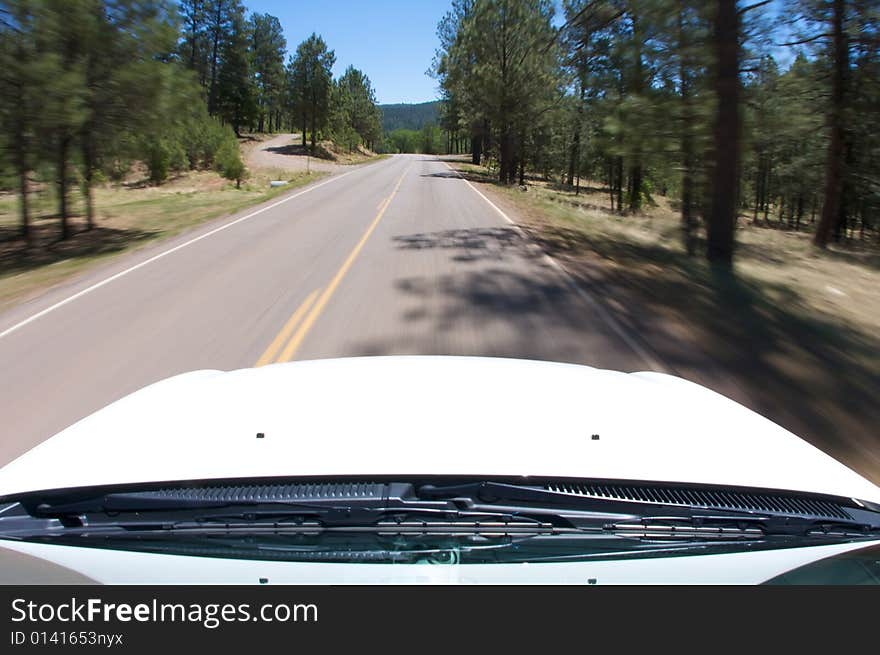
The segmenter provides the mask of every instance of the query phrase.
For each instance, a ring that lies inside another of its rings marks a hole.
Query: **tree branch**
[[[748,12],[761,7],[768,4],[773,0],[762,0],[753,4],[742,8],[737,11],[738,15],[743,15]]]
[[[777,46],[793,46],[800,45],[816,41],[823,38],[830,38],[834,35],[827,33],[821,33],[808,38],[802,39],[797,41],[782,43],[774,44]]]

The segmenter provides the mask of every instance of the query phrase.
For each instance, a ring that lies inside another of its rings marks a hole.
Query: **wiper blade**
[[[593,497],[557,491],[559,485],[537,486],[483,481],[456,485],[424,485],[419,488],[419,495],[432,499],[451,498],[472,498],[471,509],[476,510],[492,507],[501,510],[533,513],[537,515],[548,512],[566,519],[576,526],[594,525],[604,520],[603,529],[624,536],[642,535],[644,539],[660,534],[667,538],[749,539],[770,536],[807,536],[817,538],[880,538],[880,513],[864,506],[839,508],[835,517],[814,515],[808,512],[796,513],[779,506],[773,510],[726,507],[710,508],[678,502],[674,504],[659,500],[646,502],[614,497]],[[808,503],[796,502],[795,506],[809,507]]]
[[[194,522],[200,529],[243,530],[245,525],[261,530],[271,523],[284,524],[286,530],[295,530],[294,524],[312,520],[324,528],[361,526],[371,530],[384,521],[433,521],[432,529],[455,529],[467,521],[530,521],[534,524],[547,523],[559,528],[649,539],[659,534],[664,539],[755,539],[770,536],[841,538],[880,536],[880,513],[870,508],[842,507],[825,502],[829,516],[793,512],[789,508],[821,506],[808,498],[760,496],[771,509],[744,509],[733,505],[710,507],[680,502],[688,493],[705,498],[752,498],[743,492],[704,490],[679,492],[676,503],[653,500],[659,493],[669,496],[671,492],[642,493],[621,497],[620,487],[595,485],[602,497],[580,493],[577,484],[517,484],[487,480],[454,484],[427,484],[416,482],[363,483],[359,482],[258,484],[177,487],[142,491],[126,491],[76,497],[62,495],[40,499],[39,503],[26,506],[34,518],[60,520],[65,527],[119,527],[132,530],[172,530]],[[440,528],[443,521],[456,521],[456,526]]]

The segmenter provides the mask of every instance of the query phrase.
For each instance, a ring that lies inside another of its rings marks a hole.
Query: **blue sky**
[[[437,44],[436,25],[450,7],[450,0],[324,0],[320,2],[296,0],[244,0],[249,11],[271,14],[278,17],[284,30],[290,52],[313,32],[320,34],[336,55],[335,75],[340,75],[348,65],[353,65],[366,73],[372,81],[379,103],[414,103],[432,100],[437,97],[436,82],[424,74],[430,66]]]

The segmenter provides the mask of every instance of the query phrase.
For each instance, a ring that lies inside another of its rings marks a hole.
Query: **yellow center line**
[[[297,309],[296,309],[282,329],[258,360],[255,365],[257,367],[265,365],[274,361],[276,355],[314,301],[321,289],[316,289],[311,292]]]
[[[277,361],[288,361],[292,360],[304,339],[344,277],[374,230],[377,226],[400,187],[402,182],[410,167],[407,168],[400,177],[391,193],[380,206],[378,213],[348,257],[323,292],[295,333]]]

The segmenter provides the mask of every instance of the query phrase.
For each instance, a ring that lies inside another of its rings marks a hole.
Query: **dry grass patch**
[[[143,246],[158,239],[170,237],[209,220],[237,212],[251,205],[262,202],[321,177],[325,173],[315,172],[311,174],[269,169],[251,170],[241,189],[211,171],[188,172],[158,187],[136,182],[121,186],[107,185],[95,189],[96,229],[85,231],[82,199],[73,193],[73,216],[70,220],[75,235],[64,241],[59,240],[59,221],[55,215],[56,203],[50,188],[32,197],[34,242],[29,249],[18,237],[18,198],[12,194],[0,194],[0,309],[35,296],[54,285],[65,281],[109,257]],[[269,186],[269,180],[288,180],[288,185],[273,188]]]

